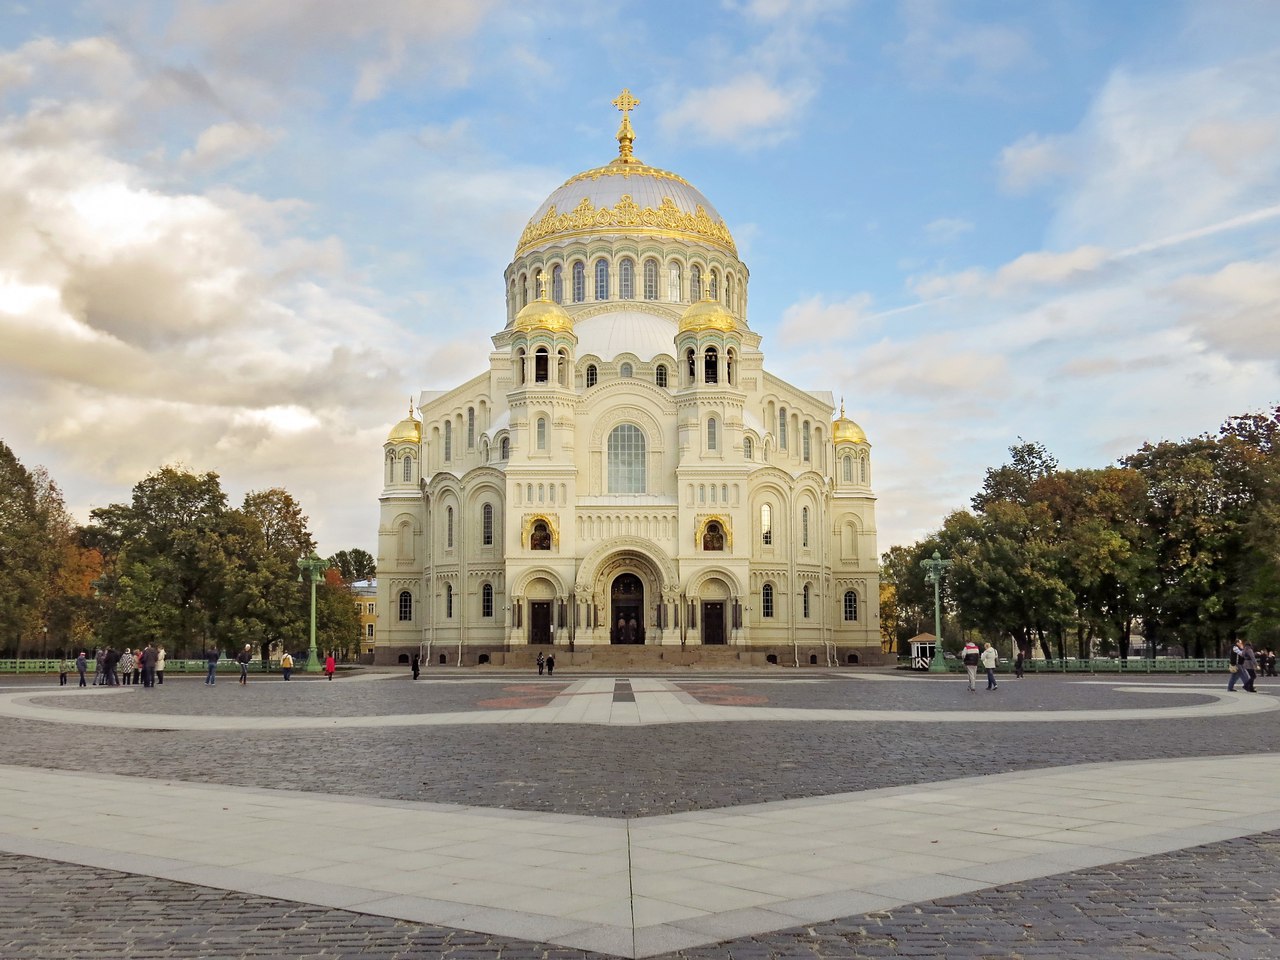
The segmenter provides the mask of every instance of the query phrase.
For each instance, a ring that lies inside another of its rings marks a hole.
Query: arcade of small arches
[[[510,318],[543,292],[549,267],[550,283],[546,291],[550,299],[557,304],[578,304],[638,300],[678,304],[696,302],[706,298],[720,302],[734,314],[743,315],[744,286],[737,268],[695,260],[685,263],[673,258],[667,259],[665,270],[658,256],[648,256],[638,263],[636,257],[581,253],[546,265],[523,270],[509,281],[508,309]]]

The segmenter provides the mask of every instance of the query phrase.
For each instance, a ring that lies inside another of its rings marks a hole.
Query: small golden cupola
[[[845,416],[844,402],[841,400],[840,416],[833,422],[832,435],[835,443],[848,442],[859,444],[869,444],[866,434],[858,424]]]
[[[408,416],[396,424],[391,430],[387,439],[388,443],[410,442],[421,443],[421,422],[415,418],[412,399],[410,398]]]
[[[546,282],[542,280],[538,298],[530,302],[518,312],[513,324],[513,330],[526,334],[537,331],[545,331],[553,333],[572,333],[573,321],[569,314],[558,304],[551,300],[547,293]]]
[[[717,300],[712,298],[709,292],[704,294],[703,299],[689,306],[680,319],[678,333],[682,334],[691,332],[696,334],[712,330],[727,333],[735,332],[738,328],[738,320]]]

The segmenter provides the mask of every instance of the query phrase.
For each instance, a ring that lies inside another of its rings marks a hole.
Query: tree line
[[[78,525],[68,512],[59,489],[42,468],[27,470],[7,445],[0,440],[0,656],[59,656],[98,646],[139,647],[154,640],[165,645],[170,658],[197,656],[214,646],[226,652],[248,645],[265,652],[274,644],[297,654],[309,647],[310,587],[299,581],[298,559],[314,550],[315,543],[299,503],[281,487],[248,493],[239,507],[230,504],[216,473],[197,474],[167,466],[134,485],[130,501],[93,509],[88,525]],[[317,648],[348,657],[359,650],[359,619],[351,583],[374,577],[374,558],[364,550],[354,549],[335,553],[316,592]]]
[[[1137,638],[1144,638],[1146,655],[1223,656],[1236,637],[1273,650],[1280,642],[1280,409],[1229,418],[1218,432],[1176,442],[1147,443],[1112,467],[1064,471],[1042,443],[1022,442],[1010,448],[1010,462],[989,470],[969,509],[951,513],[936,532],[914,544],[889,549],[882,561],[882,632],[902,652],[910,636],[934,629],[934,590],[924,582],[920,562],[936,550],[955,562],[944,580],[947,647],[957,645],[965,631],[1049,658],[1114,654],[1127,659]]]

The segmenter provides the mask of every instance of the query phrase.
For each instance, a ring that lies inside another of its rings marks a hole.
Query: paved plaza
[[[41,679],[0,681],[0,957],[462,957],[1057,957],[1280,958],[1280,698],[1260,683],[1260,694],[1226,693],[1224,677],[1031,677],[970,695],[962,679],[876,671],[773,671],[722,674],[515,675],[477,671],[432,672],[415,684],[403,673],[365,671],[333,681],[255,676],[248,685],[174,677],[157,689],[61,689]]]

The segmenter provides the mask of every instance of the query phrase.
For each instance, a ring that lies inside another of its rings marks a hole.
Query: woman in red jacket
[[[324,668],[327,678],[331,681],[333,677],[336,667],[335,659],[333,653],[329,652],[326,658]]]

